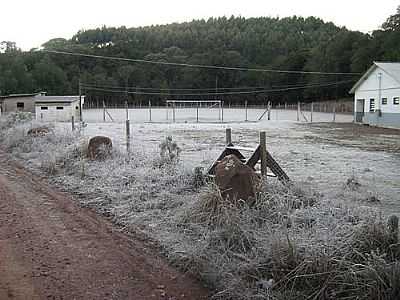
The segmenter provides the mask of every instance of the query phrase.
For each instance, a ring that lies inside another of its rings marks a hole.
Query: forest
[[[79,87],[88,100],[104,97],[116,102],[126,99],[132,103],[150,100],[162,104],[165,99],[217,99],[237,103],[245,99],[252,103],[264,103],[266,99],[276,102],[331,100],[348,97],[350,88],[371,65],[373,61],[400,61],[400,5],[396,12],[392,15],[377,29],[371,33],[352,31],[314,17],[303,18],[297,16],[282,18],[260,17],[256,18],[230,17],[211,18],[207,20],[194,20],[190,22],[134,28],[118,27],[105,27],[79,31],[71,39],[57,38],[49,40],[38,49],[23,52],[13,41],[2,41],[0,49],[0,95],[46,91],[48,95],[70,95],[79,93]],[[55,53],[50,51],[57,51],[142,60],[137,62],[96,58]],[[221,68],[202,68],[148,62],[155,62],[248,68],[253,70],[229,70]],[[288,70],[297,72],[272,72],[266,70]]]

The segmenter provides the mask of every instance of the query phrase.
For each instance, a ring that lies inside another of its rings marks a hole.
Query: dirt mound
[[[242,199],[243,200],[249,200],[250,197],[255,197],[257,188],[259,184],[260,180],[256,173],[248,166],[242,163],[236,156],[232,155],[227,155],[216,167],[216,182],[218,186],[221,191],[221,195],[225,198],[229,197],[229,199],[236,200]]]
[[[28,130],[27,135],[30,136],[34,137],[43,136],[49,133],[50,131],[49,127],[41,126],[40,127],[32,128]]]
[[[95,136],[89,140],[88,149],[88,157],[93,160],[96,159],[104,159],[110,156],[111,154],[112,146],[112,142],[110,138],[109,137],[101,136]]]

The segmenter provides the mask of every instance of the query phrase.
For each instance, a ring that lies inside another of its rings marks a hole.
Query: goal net
[[[223,101],[219,100],[166,100],[166,118],[168,122],[183,122],[187,123],[206,122],[210,122],[214,123],[223,122]]]

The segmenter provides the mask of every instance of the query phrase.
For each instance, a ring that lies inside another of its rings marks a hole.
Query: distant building
[[[34,93],[30,94],[13,94],[5,96],[0,96],[0,109],[2,114],[6,113],[20,111],[25,112],[29,112],[34,113],[35,111],[35,99],[40,96],[44,95],[44,93]]]
[[[70,121],[73,115],[76,121],[80,121],[80,96],[39,96],[35,98],[35,110],[36,120],[43,121]],[[81,98],[81,104],[83,107],[84,99],[84,95]]]
[[[400,63],[375,62],[352,88],[349,93],[354,93],[354,119],[356,123],[361,123],[376,126],[400,128]]]

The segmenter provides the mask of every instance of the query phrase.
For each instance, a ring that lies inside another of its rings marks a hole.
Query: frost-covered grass
[[[155,144],[136,145],[129,155],[115,146],[111,158],[99,161],[91,161],[86,158],[85,151],[87,140],[82,136],[48,126],[53,129],[48,135],[41,137],[31,137],[26,134],[27,130],[36,125],[28,121],[17,121],[1,123],[1,144],[17,158],[22,159],[33,169],[47,174],[50,182],[78,195],[77,199],[84,205],[92,207],[128,230],[139,230],[158,242],[169,261],[182,270],[192,273],[215,290],[213,299],[400,299],[400,254],[397,236],[389,230],[385,220],[378,211],[360,205],[359,199],[364,195],[358,186],[356,177],[350,178],[336,198],[324,196],[318,193],[318,186],[301,182],[286,186],[272,180],[265,182],[253,205],[242,202],[232,203],[221,198],[218,189],[211,183],[198,187],[203,179],[180,157],[165,155],[166,141],[160,140],[161,149]]]

